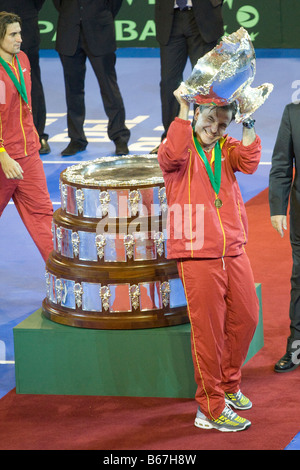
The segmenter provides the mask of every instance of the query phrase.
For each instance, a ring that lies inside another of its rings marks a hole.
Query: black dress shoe
[[[43,155],[46,154],[50,153],[51,150],[49,145],[46,139],[42,138],[41,140],[40,138],[41,149],[40,147],[39,153]]]
[[[86,148],[87,144],[83,144],[79,142],[75,141],[71,141],[68,145],[61,153],[62,156],[70,156],[74,155],[79,152],[84,151]]]
[[[128,147],[126,143],[121,141],[115,141],[116,148],[115,151],[115,155],[119,156],[126,155],[130,152],[129,151]]]
[[[284,372],[289,372],[297,368],[300,364],[297,357],[293,359],[293,351],[287,351],[285,355],[276,363],[274,368],[275,372],[283,373]],[[295,359],[297,359],[297,363],[296,364]]]

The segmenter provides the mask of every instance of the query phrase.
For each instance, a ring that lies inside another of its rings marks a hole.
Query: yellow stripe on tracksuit
[[[223,245],[222,258],[224,257],[226,248],[226,237],[225,233],[221,219],[220,212],[218,208],[216,208],[219,221],[220,225],[223,235]],[[217,194],[214,195],[217,197]]]

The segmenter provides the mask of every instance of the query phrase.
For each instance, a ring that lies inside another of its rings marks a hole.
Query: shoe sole
[[[247,421],[244,425],[245,426],[240,426],[236,428],[230,428],[219,426],[200,418],[196,418],[194,422],[194,425],[199,428],[208,430],[209,429],[215,429],[221,432],[237,432],[242,431],[247,429],[251,426],[251,422]]]
[[[235,402],[234,402],[229,399],[225,398],[225,403],[229,405],[238,410],[247,410],[252,408],[252,403],[248,404],[250,405],[243,406],[241,407],[235,404]]]
[[[292,371],[299,367],[299,364],[295,364],[293,367],[285,370],[277,370],[275,366],[274,369],[274,371],[277,373],[287,373]]]

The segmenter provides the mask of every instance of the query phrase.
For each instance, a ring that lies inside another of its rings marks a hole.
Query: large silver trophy
[[[93,161],[82,162],[64,169],[60,176],[61,207],[55,211],[53,219],[53,231],[54,249],[46,264],[46,297],[43,302],[43,311],[45,316],[55,322],[75,327],[101,329],[133,329],[163,327],[189,323],[184,290],[178,274],[176,261],[167,259],[166,239],[167,201],[163,177],[156,155],[128,155],[120,157],[102,157]]]
[[[253,114],[265,101],[273,90],[273,85],[270,83],[265,83],[255,88],[251,87],[256,71],[256,64],[255,51],[248,32],[244,28],[240,28],[239,30],[223,38],[219,45],[218,45],[203,57],[199,59],[190,76],[184,83],[188,91],[183,97],[188,101],[192,103],[222,106],[236,101],[238,106],[238,111],[235,118],[236,122],[242,122]]]

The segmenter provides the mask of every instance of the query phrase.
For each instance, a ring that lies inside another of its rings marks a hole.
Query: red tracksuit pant
[[[53,208],[48,191],[42,162],[38,152],[31,156],[18,159],[18,162],[24,171],[23,176],[23,180],[13,179],[7,179],[0,165],[0,216],[10,200],[12,198],[19,213],[27,229],[43,258],[46,261],[53,248],[52,232],[51,229],[52,224]]]
[[[247,255],[244,253],[238,256],[213,259],[191,259],[178,261],[178,270],[185,290],[187,305],[191,326],[191,342],[196,384],[197,388],[195,397],[202,412],[210,419],[216,419],[222,412],[225,406],[224,392],[236,393],[240,389],[241,369],[258,322],[259,305],[256,293],[252,270]]]

